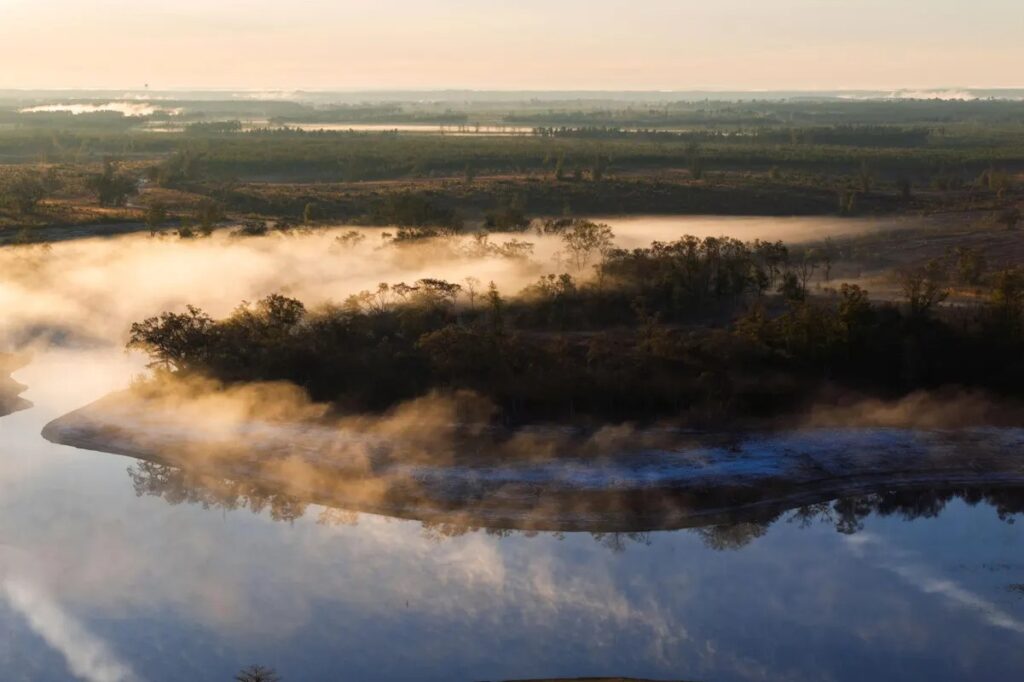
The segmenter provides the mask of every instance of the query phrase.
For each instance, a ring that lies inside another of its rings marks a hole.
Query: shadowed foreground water
[[[500,532],[398,520],[312,506],[300,509],[240,492],[232,504],[181,484],[172,470],[146,469],[131,459],[52,445],[38,436],[46,422],[118,386],[135,367],[121,354],[52,353],[16,373],[34,407],[0,419],[0,557],[0,665],[7,680],[228,680],[241,666],[256,662],[276,668],[285,680],[484,680],[617,675],[648,678],[718,680],[910,680],[1013,679],[1024,666],[1024,549],[1016,511],[1024,503],[1018,491],[967,491],[968,499],[941,490],[869,497],[696,530],[623,534]]]
[[[39,434],[46,423],[127,385],[144,363],[119,352],[130,323],[190,302],[222,315],[241,302],[284,290],[311,302],[336,300],[379,283],[428,277],[495,279],[503,291],[516,292],[538,275],[510,260],[378,249],[375,237],[359,248],[339,249],[331,232],[239,241],[224,236],[192,241],[138,237],[63,242],[50,248],[5,251],[0,290],[4,351],[41,337],[57,345],[96,344],[98,351],[42,351],[12,378],[29,389],[8,404],[23,409],[0,420],[0,677],[5,680],[227,680],[253,662],[276,668],[285,680],[483,680],[620,675],[651,678],[721,680],[1002,679],[1024,668],[1020,623],[1024,616],[1024,558],[1019,531],[984,501],[974,506],[928,493],[893,507],[935,513],[910,522],[871,511],[885,500],[801,513],[773,511],[710,529],[646,533],[507,533],[330,510],[250,488],[246,480],[211,488],[170,469],[47,443]],[[872,221],[657,219],[613,223],[625,248],[691,233],[798,240],[851,230],[886,229]],[[551,269],[557,243],[534,236],[540,267]],[[1012,495],[993,498],[1005,517],[1013,510]],[[2,394],[18,396],[20,385],[5,383]]]

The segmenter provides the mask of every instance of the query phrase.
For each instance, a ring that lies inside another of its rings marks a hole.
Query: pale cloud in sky
[[[0,87],[162,87],[311,88],[430,88],[443,87],[573,89],[807,89],[972,86],[1024,86],[1017,66],[1024,62],[1024,43],[1017,34],[1024,21],[1024,3],[1014,0],[773,0],[558,0],[475,1],[465,0],[298,0],[291,2],[248,0],[145,2],[121,0],[0,0]]]

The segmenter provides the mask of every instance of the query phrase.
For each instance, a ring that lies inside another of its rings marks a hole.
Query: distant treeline
[[[744,215],[815,215],[836,213],[837,195],[830,187],[817,190],[798,188],[772,191],[756,185],[745,187],[689,185],[658,180],[613,179],[604,181],[528,182],[504,181],[492,183],[460,184],[442,188],[400,189],[388,192],[312,187],[285,187],[212,183],[200,188],[228,210],[298,219],[308,205],[313,205],[320,219],[345,221],[367,225],[429,226],[434,225],[458,226],[467,218],[503,214],[513,211],[531,215],[661,213],[665,214]],[[861,202],[860,210],[892,210],[891,202],[879,194]],[[494,229],[508,230],[509,225],[502,223]]]
[[[472,179],[483,174],[545,174],[566,180],[600,166],[600,177],[635,170],[766,171],[774,169],[811,173],[856,174],[866,165],[881,177],[956,175],[966,180],[993,166],[1008,170],[1024,169],[1024,128],[948,130],[941,134],[927,128],[859,125],[751,129],[740,134],[710,131],[680,132],[649,131],[631,132],[616,128],[586,128],[544,129],[543,134],[526,136],[476,136],[408,135],[390,132],[312,131],[285,129],[239,132],[240,122],[192,123],[184,133],[120,132],[113,130],[48,130],[44,128],[0,130],[0,160],[12,162],[98,162],[108,155],[128,160],[188,155],[202,159],[196,167],[208,179],[272,179],[352,181],[440,176]]]
[[[755,126],[783,123],[774,114],[729,107],[717,110],[676,111],[669,109],[652,109],[640,111],[634,109],[587,111],[570,111],[543,113],[513,114],[504,117],[504,122],[511,125],[536,125],[540,127],[651,127],[663,128],[682,127]]]
[[[534,128],[534,134],[543,137],[600,139],[631,139],[701,142],[733,142],[737,144],[766,143],[779,144],[828,145],[889,148],[906,147],[921,147],[928,143],[931,133],[929,128],[907,128],[892,126],[864,126],[843,125],[839,126],[821,126],[810,128],[756,128],[752,129],[675,131],[656,129],[632,129],[590,126],[584,127]]]
[[[67,128],[19,128],[0,131],[0,160],[8,163],[65,162],[98,162],[108,155],[122,158],[151,158],[165,156],[180,148],[182,141],[181,134],[144,133],[122,132],[116,124],[109,130],[87,130]]]
[[[578,171],[589,172],[600,159],[603,177],[616,171],[693,168],[698,162],[702,171],[787,169],[796,171],[856,174],[866,165],[883,176],[954,174],[970,179],[989,167],[1024,168],[1024,138],[1007,134],[1003,146],[955,147],[947,144],[915,146],[926,134],[920,130],[898,131],[854,127],[765,132],[766,139],[744,135],[656,133],[651,140],[639,135],[570,133],[565,136],[467,137],[431,135],[403,135],[399,133],[268,130],[182,141],[177,152],[202,156],[202,172],[213,178],[257,178],[267,176],[298,179],[324,179],[348,181],[457,175],[471,178],[483,173],[541,173],[569,179]],[[138,142],[152,149],[159,144],[152,139]],[[46,139],[32,138],[35,142],[51,147]],[[868,144],[872,136],[879,146]],[[5,142],[0,137],[0,155]]]
[[[402,105],[394,105],[359,105],[310,108],[300,114],[293,114],[271,118],[271,123],[286,125],[292,123],[353,123],[380,124],[393,123],[453,125],[467,124],[470,116],[464,112],[448,110],[438,112],[412,111]]]
[[[876,125],[927,126],[966,123],[993,125],[1019,122],[1024,114],[1024,102],[1007,100],[874,99],[837,101],[833,100],[792,99],[788,100],[754,100],[735,102],[679,102],[659,106],[588,109],[564,107],[556,110],[509,113],[504,119],[509,124],[549,127],[578,127],[583,126],[653,128],[698,126],[721,127]]]

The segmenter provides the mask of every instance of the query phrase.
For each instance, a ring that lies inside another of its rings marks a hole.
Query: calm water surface
[[[387,252],[334,253],[329,236],[239,244],[227,239],[193,244],[137,238],[60,244],[30,260],[22,280],[0,279],[4,323],[27,329],[73,327],[81,339],[96,339],[96,350],[42,351],[17,374],[35,407],[0,419],[0,678],[7,680],[168,681],[229,681],[242,666],[258,663],[276,668],[286,680],[488,680],[601,675],[703,680],[998,680],[1019,678],[1024,662],[1024,542],[1016,515],[981,502],[918,500],[918,518],[879,513],[784,515],[772,523],[630,536],[578,534],[501,534],[442,527],[315,507],[268,505],[257,513],[192,504],[189,493],[149,477],[148,486],[163,495],[136,494],[130,459],[49,444],[38,435],[47,422],[127,384],[144,363],[119,351],[130,322],[192,301],[218,314],[277,290],[333,300],[377,282],[438,275],[426,265],[399,263]],[[615,224],[625,243],[689,233],[790,238],[848,228],[855,223],[652,219]],[[510,292],[521,278],[504,263],[495,263],[490,274]],[[451,262],[445,275],[458,282],[481,263]]]
[[[783,516],[772,524],[634,535],[546,534],[505,536],[311,507],[292,521],[273,520],[282,510],[227,510],[134,493],[129,459],[47,444],[37,435],[47,421],[119,386],[138,369],[136,361],[113,351],[44,353],[17,374],[37,407],[0,419],[2,565],[0,665],[7,680],[229,680],[241,666],[256,662],[275,667],[286,680],[469,680],[607,675],[698,680],[909,680],[1016,679],[1024,663],[1024,538],[1013,514],[958,499],[932,505],[921,518],[869,513],[838,533],[839,515]]]

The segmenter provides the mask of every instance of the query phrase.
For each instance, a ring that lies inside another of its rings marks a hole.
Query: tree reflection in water
[[[252,665],[239,672],[233,679],[237,682],[282,682],[282,678],[272,669],[258,665]]]
[[[201,474],[192,474],[185,470],[157,463],[142,461],[132,465],[127,469],[137,496],[150,495],[160,497],[173,506],[183,503],[199,505],[206,509],[212,508],[229,510],[246,509],[257,514],[267,511],[274,521],[293,521],[304,516],[308,505],[294,497],[271,490],[259,483],[225,479]]]
[[[756,539],[765,535],[774,521],[766,522],[741,522],[703,527],[694,530],[708,548],[720,551],[739,549],[747,545]]]
[[[698,515],[683,527],[695,532],[708,548],[720,551],[741,549],[766,534],[771,526],[781,520],[804,528],[819,524],[830,525],[841,534],[854,534],[863,530],[865,519],[872,515],[910,520],[937,517],[950,502],[958,499],[973,507],[983,503],[994,509],[1000,520],[1012,525],[1017,515],[1024,513],[1024,486],[1002,487],[951,486],[897,489],[848,497],[786,509],[764,510],[738,510],[725,522],[710,520],[702,524]],[[292,522],[305,516],[312,503],[272,489],[261,483],[235,480],[191,472],[159,463],[141,461],[129,466],[128,471],[136,494],[160,497],[171,505],[186,504],[200,505],[203,509],[247,510],[256,514],[267,513],[272,520]],[[464,509],[452,516],[457,520],[421,519],[424,537],[439,542],[473,533],[483,533],[496,537],[543,535],[560,539],[565,535],[560,531],[488,527],[465,522],[471,517]],[[596,528],[589,533],[598,543],[616,553],[624,551],[631,544],[650,545],[651,532],[609,532]],[[353,526],[358,524],[359,511],[318,506],[317,524],[333,526]]]

